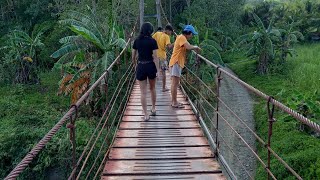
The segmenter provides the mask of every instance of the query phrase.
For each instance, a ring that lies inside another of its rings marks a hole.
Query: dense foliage
[[[51,57],[56,58],[61,58],[55,63],[55,67],[65,73],[61,82],[60,91],[63,93],[68,94],[72,92],[72,103],[75,103],[88,88],[91,83],[92,85],[109,66],[115,58],[118,52],[124,48],[126,44],[123,31],[116,27],[115,23],[111,23],[109,24],[104,21],[107,18],[102,18],[102,20],[95,15],[92,9],[89,9],[89,15],[75,11],[68,12],[66,19],[61,20],[60,23],[69,25],[69,28],[76,34],[64,37],[59,42],[63,44],[61,48],[52,54]]]
[[[29,0],[8,0],[0,2],[0,77],[1,90],[0,99],[0,125],[3,130],[0,134],[0,178],[4,177],[56,122],[71,103],[75,102],[107,67],[120,52],[131,29],[136,21],[139,10],[137,0],[43,0],[39,1]],[[275,96],[290,107],[316,122],[320,123],[319,72],[319,44],[309,44],[320,40],[320,0],[161,0],[165,14],[172,22],[177,32],[181,31],[181,24],[193,24],[199,33],[191,42],[203,48],[202,54],[214,63],[231,67],[242,78],[267,93]],[[273,142],[275,150],[306,179],[320,179],[320,156],[316,153],[320,147],[318,134],[290,117],[279,113]],[[21,177],[31,179],[43,179],[47,176],[54,176],[66,177],[68,171],[64,167],[70,164],[70,148],[67,129],[64,128],[49,144],[46,149],[27,170]],[[77,138],[79,145],[77,151],[81,152],[97,122],[97,116],[101,115],[101,108],[106,99],[102,88],[90,96],[89,107],[85,108],[78,121],[78,131],[84,135]],[[214,78],[215,70],[198,61],[191,55],[188,67],[198,70],[200,78],[214,88]],[[257,132],[264,137],[267,131],[264,102],[256,100],[255,115]],[[125,69],[116,68],[110,77],[109,92],[113,91]],[[278,179],[289,179],[289,173],[274,160],[272,166]],[[155,14],[155,2],[145,0],[145,14]],[[259,166],[256,176],[263,179],[265,174],[263,168]],[[259,154],[266,156],[262,149],[258,147]],[[155,25],[155,18],[149,20]]]
[[[1,12],[0,21],[1,28],[0,33],[2,37],[0,43],[0,80],[1,86],[0,107],[1,111],[0,116],[1,126],[4,130],[0,133],[0,178],[5,177],[10,171],[53,126],[68,108],[71,103],[68,97],[56,95],[58,90],[64,91],[62,86],[58,86],[59,80],[65,76],[71,75],[70,83],[75,85],[71,88],[77,89],[77,96],[72,98],[76,100],[106,68],[124,45],[124,41],[136,21],[137,5],[132,1],[98,1],[94,0],[70,1],[51,0],[39,1],[21,0],[0,1]],[[22,179],[44,179],[48,177],[65,179],[70,172],[71,161],[70,156],[71,150],[68,131],[64,126],[21,176]],[[96,103],[82,108],[82,112],[77,120],[77,155],[81,153],[96,125],[101,112],[94,112],[95,108],[99,110],[111,96],[103,96],[99,101],[95,98]],[[110,92],[116,92],[115,87],[127,68],[123,66],[122,68],[114,67],[114,72],[109,74],[111,80],[106,82]],[[110,112],[110,118],[119,119],[123,105],[120,104],[121,98],[113,101],[117,109]],[[59,57],[67,54],[70,58],[63,62],[50,57],[52,55]],[[89,165],[97,157],[102,157],[97,155],[99,149],[94,149],[93,154],[88,161]],[[80,49],[73,51],[62,48],[70,44]],[[88,84],[84,86],[79,85],[81,78],[88,79]],[[99,139],[95,147],[100,147],[104,139]],[[121,91],[119,97],[124,98],[125,91]],[[60,38],[63,45],[61,49],[59,42]],[[122,25],[130,28],[123,30]],[[116,124],[108,125],[113,129]],[[86,72],[88,76],[82,74],[81,71]],[[108,135],[109,140],[114,133]],[[62,73],[55,69],[63,70]],[[71,87],[66,84],[66,89]],[[95,66],[89,63],[93,61]],[[96,72],[90,72],[96,68]],[[58,68],[53,69],[54,65]],[[120,65],[125,63],[121,61]]]

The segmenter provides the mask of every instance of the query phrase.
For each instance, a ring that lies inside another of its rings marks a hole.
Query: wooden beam
[[[161,1],[160,0],[156,0],[156,7],[157,15],[158,27],[162,27],[161,18],[161,12],[160,5]]]
[[[144,18],[158,18],[158,15],[156,14],[153,14],[149,15],[144,15]]]
[[[140,28],[144,22],[144,0],[140,0],[140,4],[139,8],[140,12]]]

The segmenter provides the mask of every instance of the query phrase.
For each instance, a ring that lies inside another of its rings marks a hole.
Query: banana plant
[[[215,41],[214,39],[210,39],[208,33],[208,31],[206,31],[205,37],[203,41],[200,44],[200,46],[203,50],[203,54],[204,56],[209,58],[213,63],[222,65],[224,64],[222,60],[222,58],[220,52],[223,50],[219,42]]]
[[[89,14],[75,11],[69,11],[66,18],[60,21],[61,24],[68,26],[73,33],[73,35],[65,37],[59,40],[62,45],[60,49],[59,49],[50,56],[53,58],[60,58],[55,64],[55,68],[61,69],[64,73],[64,77],[61,82],[76,85],[76,86],[70,86],[73,87],[72,95],[72,102],[76,101],[81,95],[84,92],[85,88],[79,88],[78,86],[88,88],[90,84],[94,83],[97,79],[108,67],[113,61],[115,59],[117,50],[124,48],[126,43],[124,39],[124,33],[111,20],[105,19],[100,19],[96,17],[96,13],[92,9],[88,7]],[[68,85],[62,83],[59,87],[64,87]],[[81,80],[82,78],[89,79],[85,81]],[[73,78],[69,78],[71,74]],[[82,89],[82,92],[77,90]],[[83,82],[82,84],[76,82]]]
[[[247,56],[257,58],[258,60],[257,72],[260,74],[265,74],[268,72],[268,68],[270,64],[271,64],[275,57],[275,48],[276,48],[275,44],[280,41],[281,34],[279,30],[272,27],[273,25],[273,20],[271,20],[267,28],[265,26],[260,18],[255,14],[253,14],[253,18],[254,16],[256,30],[247,34],[240,36],[238,42],[239,40],[239,45],[240,47],[244,47],[248,49],[247,54]]]
[[[15,30],[10,33],[6,35],[6,39],[5,46],[1,47],[0,50],[4,51],[5,57],[1,63],[8,66],[8,72],[12,70],[10,77],[11,81],[18,83],[35,83],[39,81],[37,73],[36,63],[37,55],[37,50],[38,50],[45,45],[41,41],[41,37],[43,33],[43,29],[34,29],[30,36],[27,32],[20,30]]]
[[[281,64],[284,64],[288,55],[293,56],[294,51],[293,46],[293,45],[297,43],[301,40],[304,40],[304,38],[303,34],[299,31],[295,30],[297,25],[297,23],[296,22],[293,22],[289,23],[285,23],[283,26],[285,27],[279,30],[281,34],[280,40],[277,46],[278,46],[279,55]]]

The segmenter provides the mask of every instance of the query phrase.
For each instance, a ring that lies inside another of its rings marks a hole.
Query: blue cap
[[[195,28],[191,25],[187,25],[184,27],[184,31],[188,31],[192,32],[193,35],[198,35],[198,34],[195,30]]]

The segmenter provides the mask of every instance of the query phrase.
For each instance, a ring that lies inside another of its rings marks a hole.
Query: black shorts
[[[140,81],[146,80],[147,78],[150,79],[155,79],[156,77],[157,69],[154,62],[149,62],[151,63],[143,64],[138,63],[136,71],[136,79]]]

